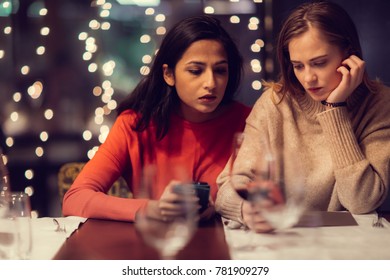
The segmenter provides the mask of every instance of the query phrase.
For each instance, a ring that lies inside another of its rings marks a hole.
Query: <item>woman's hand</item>
[[[270,224],[265,220],[261,214],[261,207],[264,207],[264,205],[260,206],[256,206],[251,203],[247,201],[244,201],[242,205],[242,215],[243,221],[248,228],[258,233],[265,233],[270,232],[274,230]]]
[[[185,199],[190,199],[190,203],[194,203],[194,208],[198,209],[198,198],[194,195],[189,196],[191,197],[186,197],[182,194],[178,193],[174,188],[182,183],[179,181],[171,181],[167,186],[164,191],[159,200],[153,200],[149,201],[146,211],[147,215],[153,218],[164,221],[168,221],[174,218],[183,214],[183,208],[181,203]]]
[[[345,102],[346,100],[362,82],[365,69],[365,62],[355,55],[351,55],[351,56],[344,60],[341,65],[337,70],[342,76],[341,82],[330,94],[326,100],[327,102],[332,103]]]

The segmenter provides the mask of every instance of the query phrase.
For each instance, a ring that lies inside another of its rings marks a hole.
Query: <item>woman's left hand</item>
[[[341,65],[337,70],[342,76],[341,82],[330,94],[326,100],[327,102],[332,103],[345,102],[346,100],[354,91],[361,83],[363,79],[365,68],[365,62],[361,59],[355,55],[351,55],[351,56],[344,60]]]

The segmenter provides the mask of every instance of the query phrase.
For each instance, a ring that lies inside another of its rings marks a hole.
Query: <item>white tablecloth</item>
[[[68,217],[64,217],[56,218],[62,228],[65,226],[66,232],[60,231],[56,231],[57,227],[53,221],[53,217],[47,217],[35,219],[32,219],[32,238],[33,242],[32,251],[30,259],[41,260],[48,260],[52,259],[65,241],[79,226],[88,219],[80,217],[72,216]]]
[[[372,223],[377,214],[368,214],[366,215],[353,215],[358,225],[345,226],[307,227],[299,227],[293,228],[272,234],[257,234],[240,229],[231,229],[225,225],[225,234],[232,259],[294,259],[298,260],[313,259],[326,259],[333,260],[344,259],[357,260],[361,259],[365,260],[390,259],[390,223],[383,219],[384,228],[376,228],[372,227]]]

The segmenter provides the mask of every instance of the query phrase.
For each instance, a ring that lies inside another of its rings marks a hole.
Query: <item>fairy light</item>
[[[95,110],[95,115],[98,116],[102,116],[104,113],[104,109],[101,107],[97,107]]]
[[[107,137],[109,132],[109,128],[107,126],[103,125],[100,130],[100,134],[98,138],[98,139],[100,143],[104,143]]]
[[[89,63],[88,70],[89,72],[93,73],[97,71],[98,67],[96,63],[91,63],[90,65]]]
[[[140,69],[140,74],[144,76],[148,75],[150,72],[150,67],[148,66],[142,66]]]
[[[51,109],[46,109],[44,113],[44,117],[48,120],[51,120],[54,116],[54,111]]]
[[[13,99],[15,103],[17,103],[21,101],[22,97],[21,93],[19,92],[15,92],[13,95]]]
[[[19,117],[19,113],[14,111],[14,112],[11,113],[10,116],[11,121],[16,122],[18,121]]]
[[[28,75],[30,71],[30,67],[26,65],[24,66],[22,66],[20,72],[21,70],[21,74],[24,75]]]
[[[96,30],[100,28],[100,24],[95,18],[93,21],[92,19],[89,23],[89,27],[93,30]]]
[[[2,59],[4,57],[5,53],[5,51],[4,50],[0,50],[0,59]]]
[[[78,39],[81,40],[86,40],[88,37],[88,33],[86,32],[81,32],[80,34],[79,32]]]
[[[8,26],[7,25],[4,29],[4,34],[8,35],[11,34],[12,30],[12,27]]]
[[[152,62],[152,57],[149,55],[145,55],[142,57],[142,61],[144,64],[148,64]]]
[[[105,91],[106,90],[112,87],[112,85],[111,81],[107,80],[104,80],[102,83],[102,87]]]
[[[110,13],[110,11],[108,10],[102,10],[100,14],[100,17],[105,18],[109,17]]]
[[[249,30],[258,30],[258,25],[259,27],[260,22],[259,18],[255,17],[251,17],[249,20],[248,27]]]
[[[101,29],[104,30],[109,30],[111,28],[111,24],[108,22],[103,22],[101,25]]]
[[[40,136],[39,136],[42,142],[46,142],[48,140],[49,136],[48,132],[44,131],[43,130],[40,134]]]
[[[24,191],[28,196],[32,196],[34,193],[34,188],[31,186],[27,186],[24,190]]]
[[[44,149],[40,146],[35,149],[35,153],[37,156],[38,157],[42,157],[44,154]]]
[[[5,143],[8,147],[12,147],[14,145],[14,141],[13,137],[7,137],[5,141]]]
[[[99,96],[101,95],[103,91],[101,87],[99,86],[95,86],[93,89],[93,95],[95,96]]]
[[[93,56],[91,52],[87,52],[83,53],[82,59],[86,61],[87,61],[91,60]]]
[[[9,1],[6,1],[2,3],[3,8],[5,9],[10,8],[11,4]]]
[[[215,9],[214,8],[210,6],[206,6],[204,9],[204,13],[207,14],[214,14],[215,13]]]
[[[110,100],[107,104],[107,108],[110,110],[115,110],[117,107],[117,102],[114,100]]]
[[[42,36],[46,36],[49,35],[50,31],[50,28],[46,27],[42,27],[44,28],[41,28],[40,33]]]
[[[102,7],[103,9],[108,10],[112,8],[112,4],[108,2],[107,2],[103,4]]]
[[[31,180],[34,178],[34,173],[32,169],[28,169],[25,171],[25,175],[26,179]]]
[[[105,95],[110,96],[111,97],[114,93],[114,89],[111,87],[107,88],[106,87],[104,94]]]
[[[41,95],[43,89],[43,85],[40,81],[36,81],[33,85],[29,87],[27,91],[31,98],[34,99],[38,99]]]
[[[152,40],[151,39],[150,35],[144,34],[146,35],[142,35],[140,38],[140,42],[146,44],[144,43],[148,43]]]
[[[251,63],[252,71],[255,73],[260,73],[262,69],[260,60],[256,59],[252,59],[250,65]]]
[[[166,16],[163,14],[159,14],[155,16],[155,21],[158,22],[164,22],[166,20]]]
[[[44,54],[46,49],[45,48],[44,46],[39,46],[36,50],[37,55],[43,55]]]
[[[82,135],[83,139],[86,141],[90,141],[92,138],[92,132],[89,130],[85,130]]]
[[[255,90],[260,90],[262,87],[262,85],[260,81],[258,80],[256,80],[252,82],[252,88]]]
[[[39,12],[39,15],[42,16],[46,16],[48,12],[49,11],[45,8],[41,8]]]
[[[230,17],[230,21],[231,23],[236,24],[240,23],[240,18],[238,16],[234,15]]]
[[[95,124],[100,125],[103,123],[104,119],[103,115],[98,115],[97,117],[96,115],[94,119],[95,123]]]
[[[146,9],[145,10],[145,15],[154,15],[155,11],[155,9],[153,8],[148,8]]]
[[[166,28],[162,26],[158,27],[156,29],[156,34],[159,35],[165,35],[166,33]]]
[[[98,147],[96,146],[94,147],[87,152],[87,156],[89,159],[93,158],[93,157],[97,151],[98,149]]]

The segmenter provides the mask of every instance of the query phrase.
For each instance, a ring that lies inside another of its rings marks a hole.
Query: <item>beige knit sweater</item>
[[[356,214],[368,213],[380,206],[387,194],[390,182],[390,88],[384,86],[379,93],[371,94],[356,92],[347,100],[348,106],[335,108],[326,111],[322,104],[313,100],[306,94],[295,99],[286,96],[277,106],[274,101],[275,95],[271,89],[264,92],[254,106],[247,120],[245,131],[245,140],[237,161],[240,167],[249,171],[262,147],[259,143],[267,141],[272,150],[282,152],[284,156],[285,181],[287,190],[294,177],[298,165],[303,175],[305,192],[304,205],[307,210],[319,210],[332,211],[347,210]],[[217,179],[219,189],[216,202],[216,209],[223,217],[241,222],[241,210],[242,200],[229,184],[229,162]]]

